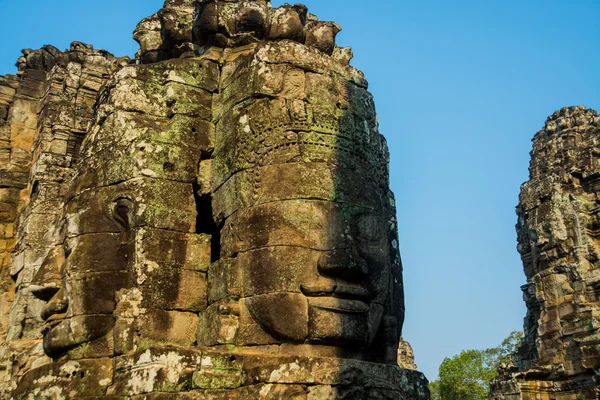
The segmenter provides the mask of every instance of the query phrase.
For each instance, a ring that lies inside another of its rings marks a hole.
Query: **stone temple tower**
[[[319,20],[302,5],[272,7],[268,0],[168,0],[160,11],[140,22],[133,35],[141,46],[135,58],[119,57],[76,41],[64,53],[51,46],[22,52],[17,76],[0,79],[0,201],[0,233],[5,237],[1,275],[0,374],[5,396],[14,398],[193,399],[429,399],[426,379],[414,369],[411,347],[402,340],[402,369],[397,362],[405,311],[394,196],[389,189],[388,151],[384,137],[379,133],[374,103],[363,74],[349,65],[352,50],[335,45],[338,24]]]
[[[522,289],[527,308],[524,343],[510,365],[502,365],[499,376],[492,385],[491,399],[571,400],[600,398],[600,147],[600,117],[595,111],[579,106],[560,109],[548,118],[544,128],[534,136],[529,181],[522,185],[517,213],[518,250],[522,257],[527,283]]]

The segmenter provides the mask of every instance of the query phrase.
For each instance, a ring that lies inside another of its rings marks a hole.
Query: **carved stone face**
[[[73,191],[77,194],[65,205],[63,217],[59,223],[63,231],[61,244],[53,248],[35,279],[38,284],[37,296],[48,301],[41,315],[46,322],[44,329],[44,348],[47,354],[60,357],[70,349],[88,342],[87,356],[109,355],[131,347],[132,333],[136,328],[131,325],[137,317],[146,330],[137,336],[176,344],[191,343],[195,340],[196,313],[206,307],[206,285],[202,265],[208,263],[202,250],[206,245],[204,236],[194,234],[196,211],[191,185],[160,179],[136,178],[115,185],[86,187],[93,172],[85,172],[75,182]]]
[[[242,302],[259,325],[274,337],[285,342],[319,342],[343,346],[350,342],[367,344],[372,341],[380,325],[391,279],[390,242],[388,215],[377,186],[365,171],[311,162],[298,162],[262,167],[258,173],[260,184],[254,205],[241,209],[226,220],[222,234],[222,255],[235,258],[240,276],[243,295]]]
[[[247,298],[247,305],[250,312],[260,325],[280,339],[334,342],[355,341],[367,344],[372,340],[380,324],[390,276],[387,241],[384,230],[385,224],[381,210],[359,205],[347,205],[324,201],[301,200],[280,202],[252,208],[248,213],[248,225],[260,232],[253,240],[257,248],[238,256],[239,262],[243,264],[243,285],[256,293],[265,293]],[[259,247],[262,240],[272,246],[264,248]],[[261,237],[263,231],[268,237]]]
[[[63,356],[67,350],[84,343],[71,358],[95,357],[125,353],[133,349],[136,341],[191,345],[196,339],[197,313],[206,308],[206,271],[210,262],[210,237],[204,227],[197,227],[198,206],[194,191],[201,154],[211,152],[209,117],[212,97],[203,87],[213,88],[216,65],[208,64],[198,69],[198,61],[183,60],[174,62],[122,68],[124,79],[116,78],[100,106],[104,114],[90,129],[83,144],[74,180],[70,185],[58,227],[61,232],[54,248],[37,275],[38,296],[48,301],[42,316],[45,321],[44,346],[47,353],[54,356]],[[192,78],[188,71],[194,71],[201,77]],[[180,84],[186,76],[188,85]]]
[[[267,83],[255,82],[256,92],[272,94],[273,98],[255,100],[226,112],[216,127],[217,144],[214,156],[214,213],[223,223],[221,234],[221,258],[230,264],[230,273],[239,284],[240,311],[242,343],[275,343],[252,337],[244,331],[247,314],[278,343],[319,343],[346,349],[365,348],[380,333],[386,335],[385,342],[393,343],[396,351],[398,328],[402,324],[403,306],[399,278],[401,269],[397,253],[393,207],[388,198],[387,166],[388,158],[385,141],[378,132],[372,98],[365,90],[345,80],[276,64],[257,63],[257,73]],[[390,329],[382,332],[382,320]]]
[[[44,340],[44,349],[50,356],[57,356],[78,345],[96,340],[107,334],[114,327],[115,293],[130,284],[128,263],[133,259],[133,245],[131,227],[135,207],[132,199],[113,188],[94,189],[69,201],[64,210],[64,217],[58,222],[61,230],[59,242],[51,251],[34,279],[38,283],[37,296],[48,301],[42,312],[42,318],[46,321],[43,328]],[[110,352],[108,342],[98,344],[97,352]]]
[[[46,321],[44,337],[44,348],[48,355],[59,356],[77,345],[89,343],[87,354],[95,356],[108,355],[131,349],[135,324],[143,325],[146,330],[134,336],[140,340],[153,340],[178,344],[190,344],[194,341],[197,318],[194,313],[206,308],[206,291],[205,266],[210,260],[210,239],[203,235],[195,234],[197,210],[191,184],[162,179],[141,177],[106,186],[99,184],[94,169],[85,168],[72,185],[70,199],[66,204],[59,225],[63,231],[59,246],[54,248],[35,278],[39,285],[38,296],[48,300],[41,317]],[[118,163],[119,159],[113,159],[110,163]]]

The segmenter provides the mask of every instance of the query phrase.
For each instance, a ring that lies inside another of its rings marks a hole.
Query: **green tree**
[[[513,331],[501,344],[497,349],[499,349],[498,356],[497,355],[496,365],[499,365],[501,363],[506,363],[509,359],[511,354],[516,353],[522,341],[523,337],[523,332],[519,331]]]
[[[492,372],[485,368],[485,360],[486,356],[485,351],[477,350],[465,350],[458,355],[451,358],[445,358],[439,368],[440,386],[440,395],[442,400],[476,400],[485,399],[487,392],[488,382],[493,376]]]
[[[511,354],[516,352],[523,336],[523,332],[512,332],[498,347],[482,350],[466,350],[450,358],[445,358],[439,368],[439,381],[432,382],[429,387],[432,394],[432,399],[447,400],[485,400],[486,396],[489,391],[489,381],[497,376],[497,366],[509,360]]]
[[[440,389],[440,383],[439,379],[429,383],[428,388],[429,386],[430,394],[430,400],[441,400]]]

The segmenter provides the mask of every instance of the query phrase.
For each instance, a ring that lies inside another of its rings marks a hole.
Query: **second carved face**
[[[34,294],[47,302],[42,311],[41,317],[45,322],[42,328],[44,350],[50,356],[60,356],[77,346],[87,343],[94,343],[96,348],[92,352],[107,355],[112,352],[112,339],[104,337],[114,328],[114,312],[116,304],[116,292],[131,285],[130,263],[134,253],[131,228],[135,207],[131,197],[115,194],[114,190],[104,188],[92,191],[97,197],[87,194],[71,199],[65,207],[63,216],[58,222],[57,243],[52,249],[34,278],[35,287]],[[114,195],[111,201],[107,196]]]

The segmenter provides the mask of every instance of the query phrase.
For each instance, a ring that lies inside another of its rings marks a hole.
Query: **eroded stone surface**
[[[423,398],[427,395],[426,382],[421,373],[388,365],[344,359],[268,354],[263,355],[225,352],[173,347],[156,347],[115,358],[112,364],[105,360],[89,361],[62,361],[32,371],[26,375],[23,381],[36,388],[34,394],[45,394],[58,389],[64,395],[70,393],[73,377],[80,377],[79,381],[86,384],[85,395],[94,396],[106,389],[107,396],[141,398],[147,394],[151,398],[230,399],[399,399],[414,399]],[[26,390],[20,389],[15,392],[17,398],[27,398]],[[61,380],[65,383],[54,389]]]
[[[529,181],[522,185],[517,214],[518,249],[521,255],[528,284],[522,287],[527,309],[524,343],[510,365],[501,366],[499,378],[492,385],[491,399],[557,399],[566,400],[599,398],[600,374],[600,304],[599,300],[600,276],[599,270],[600,246],[598,239],[599,218],[598,220],[600,161],[597,150],[600,131],[600,117],[595,111],[580,106],[561,109],[548,118],[544,128],[534,136]]]
[[[405,314],[394,196],[389,190],[387,145],[379,130],[373,101],[362,73],[349,65],[352,51],[335,46],[338,24],[320,21],[302,5],[272,7],[268,1],[168,0],[160,11],[140,22],[133,36],[141,45],[135,59],[120,58],[77,41],[64,53],[48,45],[39,50],[24,50],[19,62],[19,77],[3,77],[0,83],[0,177],[8,182],[0,195],[0,232],[5,234],[1,306],[9,320],[1,320],[5,392],[17,398],[91,398],[306,399],[429,398],[425,378],[419,372],[398,368],[398,347]],[[412,368],[405,342],[401,342],[402,368]]]

